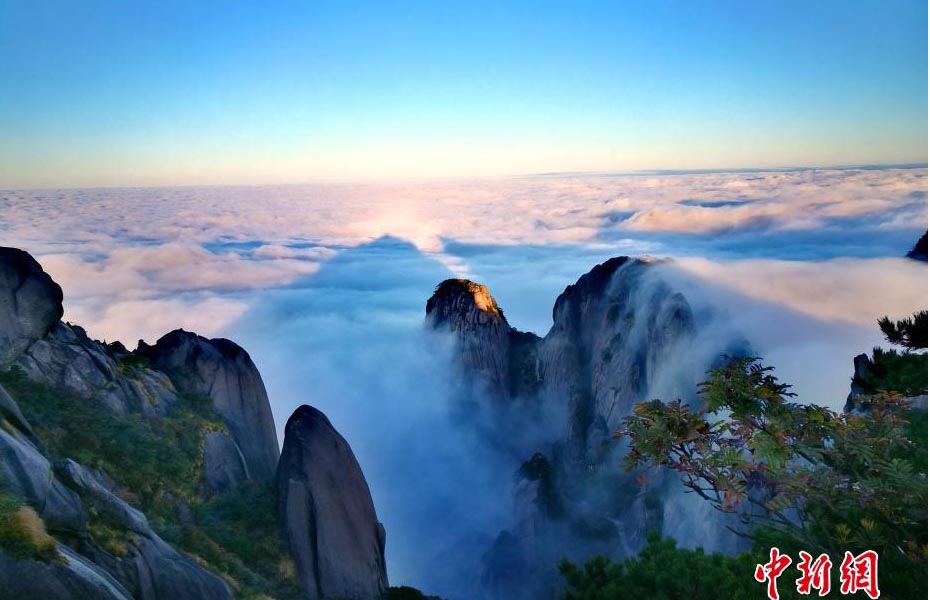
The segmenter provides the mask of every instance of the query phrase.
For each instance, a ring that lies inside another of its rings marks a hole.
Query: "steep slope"
[[[18,249],[0,248],[0,581],[5,597],[68,597],[151,600],[232,598],[236,591],[249,598],[258,587],[281,598],[296,597],[296,582],[275,576],[288,556],[276,528],[272,481],[277,457],[277,444],[264,387],[247,354],[229,341],[210,342],[192,335],[196,342],[223,360],[213,370],[240,383],[239,387],[214,385],[201,398],[187,383],[204,379],[203,370],[175,368],[171,376],[153,367],[148,357],[128,352],[120,343],[106,345],[89,338],[81,327],[61,322],[63,293],[33,258]],[[261,447],[264,462],[255,468],[265,482],[256,481],[231,432],[242,430],[249,436],[247,448]],[[267,562],[246,563],[248,547],[238,543],[248,536]],[[220,514],[244,500],[256,514]],[[256,414],[268,417],[257,430],[250,430]],[[14,573],[35,573],[35,578],[20,579]],[[231,403],[239,409],[220,414]],[[238,486],[236,494],[222,492]]]
[[[273,480],[279,453],[273,418],[264,383],[248,353],[234,342],[224,339],[209,339],[181,330],[175,330],[161,337],[153,347],[140,342],[137,354],[147,358],[154,368],[167,374],[181,393],[209,398],[213,407],[224,419],[229,429],[234,445],[214,437],[211,443],[211,455],[216,454],[217,460],[229,465],[227,476],[237,473],[256,481],[268,482]],[[237,465],[240,454],[244,459],[245,465]]]
[[[552,327],[544,338],[512,329],[486,287],[464,280],[443,281],[427,304],[426,326],[454,335],[458,367],[464,374],[485,383],[473,385],[474,402],[514,407],[500,413],[500,427],[488,428],[504,438],[492,441],[500,446],[516,445],[523,456],[534,456],[517,472],[514,483],[514,526],[501,534],[485,556],[483,580],[491,598],[538,598],[551,594],[558,579],[553,567],[565,553],[580,559],[595,553],[625,555],[637,552],[650,530],[659,529],[665,534],[701,538],[706,548],[731,548],[735,542],[719,532],[724,526],[702,506],[681,498],[675,478],[664,475],[641,481],[617,467],[625,449],[612,443],[612,434],[639,401],[669,393],[690,399],[706,366],[695,346],[700,334],[689,301],[659,276],[656,261],[618,256],[598,265],[567,288],[554,303]],[[563,426],[553,433],[526,408],[536,406],[545,419],[560,418]],[[515,441],[512,432],[533,429],[550,433]],[[535,446],[527,447],[523,440],[534,440]]]
[[[385,530],[377,518],[367,483],[349,445],[320,411],[305,405],[297,409],[287,423],[282,454],[277,474],[277,484],[282,531],[288,542],[297,567],[303,589],[310,600],[326,598],[342,598],[346,600],[379,600],[388,588],[384,555]]]

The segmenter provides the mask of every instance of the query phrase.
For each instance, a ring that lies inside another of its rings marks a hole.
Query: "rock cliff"
[[[299,572],[302,587],[309,599],[338,598],[349,600],[379,600],[388,588],[384,555],[385,530],[377,518],[367,483],[350,447],[320,411],[305,405],[297,409],[287,423],[282,454],[277,473],[277,488],[282,531],[289,545]]]
[[[224,417],[237,448],[228,443],[220,445],[215,438],[211,445],[211,454],[224,464],[235,465],[241,455],[245,461],[244,469],[234,465],[233,470],[257,481],[273,481],[279,453],[273,418],[265,387],[257,369],[247,352],[233,342],[225,339],[209,339],[181,330],[175,330],[162,337],[152,347],[140,342],[137,353],[149,359],[153,367],[167,374],[182,393],[209,398],[217,412]]]
[[[695,365],[695,345],[699,335],[693,310],[685,297],[656,273],[657,260],[617,257],[600,264],[566,288],[554,304],[552,329],[542,338],[512,329],[486,287],[463,279],[442,282],[426,305],[426,326],[453,334],[458,351],[455,358],[461,371],[486,383],[487,396],[476,390],[477,405],[492,398],[495,405],[519,405],[521,409],[507,414],[515,421],[499,429],[504,436],[538,426],[524,406],[539,406],[544,416],[561,415],[562,427],[548,438],[536,439],[534,447],[519,447],[524,456],[534,455],[517,473],[514,484],[514,526],[502,533],[485,556],[483,580],[491,598],[536,598],[551,592],[558,579],[551,567],[565,554],[579,558],[597,553],[623,555],[637,551],[652,528],[672,535],[720,525],[701,507],[667,499],[678,481],[664,475],[641,484],[616,466],[625,450],[612,443],[612,433],[637,402],[669,392],[691,397],[706,365]],[[705,547],[721,550],[730,540],[701,539]],[[494,440],[504,446],[512,440]]]
[[[304,406],[289,422],[285,458],[278,467],[279,451],[270,405],[261,376],[246,351],[228,339],[209,339],[178,329],[131,353],[119,342],[104,344],[90,338],[82,328],[62,321],[62,291],[31,256],[19,250],[0,247],[0,596],[13,599],[156,600],[224,600],[238,596],[288,599],[330,597],[376,599],[387,589],[383,533],[363,476],[347,443],[320,413]],[[279,511],[275,475],[284,482]]]

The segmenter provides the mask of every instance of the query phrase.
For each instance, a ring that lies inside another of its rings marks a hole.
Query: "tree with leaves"
[[[665,402],[655,400],[638,404],[618,435],[630,440],[629,469],[666,467],[678,472],[687,488],[713,504],[720,511],[738,514],[759,546],[779,545],[783,551],[825,552],[833,557],[873,549],[881,556],[883,592],[893,597],[927,597],[927,480],[926,411],[913,411],[900,395],[884,391],[867,399],[860,414],[838,413],[821,406],[794,403],[794,394],[758,358],[735,358],[709,373],[709,379],[699,386],[703,407],[693,408],[679,401]]]
[[[924,310],[915,313],[911,316],[901,320],[892,321],[887,315],[877,321],[879,326],[888,342],[894,345],[901,346],[909,350],[915,350],[926,349],[928,345],[928,311]]]

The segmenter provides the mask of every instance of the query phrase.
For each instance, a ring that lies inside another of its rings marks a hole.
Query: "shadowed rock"
[[[302,588],[310,599],[337,598],[348,600],[379,600],[388,587],[384,556],[385,532],[377,517],[368,486],[351,448],[320,411],[305,405],[297,409],[288,421],[277,478],[281,527],[296,565]]]
[[[19,249],[0,247],[0,366],[8,364],[33,343],[44,336],[63,316],[62,290],[29,254]]]
[[[248,475],[256,481],[265,482],[274,480],[279,451],[271,408],[262,378],[247,352],[235,343],[225,339],[210,339],[179,329],[166,334],[151,347],[140,342],[137,353],[148,358],[155,368],[167,374],[178,390],[184,394],[209,398],[217,412],[224,418],[233,439],[244,457]]]
[[[655,260],[617,256],[595,267],[566,288],[553,305],[553,325],[544,338],[512,329],[485,287],[463,279],[442,282],[427,305],[427,326],[454,334],[457,349],[456,360],[466,375],[484,382],[498,404],[517,408],[502,413],[510,422],[496,418],[494,432],[505,432],[490,441],[534,456],[518,474],[513,491],[514,525],[500,534],[483,558],[482,580],[488,597],[512,600],[528,600],[552,595],[560,580],[553,566],[564,556],[580,562],[597,553],[619,557],[637,552],[651,530],[686,539],[700,538],[704,546],[723,551],[736,543],[725,535],[695,535],[693,531],[726,531],[709,506],[679,502],[680,484],[675,475],[665,473],[640,486],[631,475],[617,468],[623,449],[611,443],[611,435],[637,404],[663,385],[673,389],[693,389],[705,369],[695,364],[691,373],[697,332],[694,314],[686,298],[659,275]],[[526,407],[538,406],[547,424],[558,417],[563,424],[561,432],[552,431],[528,449],[512,444],[513,432],[540,426]]]
[[[27,559],[17,560],[0,553],[0,593],[5,600],[72,600],[76,598],[83,600],[129,600],[133,597],[114,579],[98,567],[64,546],[59,546],[59,551],[65,560],[45,562]]]
[[[908,251],[907,257],[926,262],[928,261],[928,234],[926,231],[909,253]]]

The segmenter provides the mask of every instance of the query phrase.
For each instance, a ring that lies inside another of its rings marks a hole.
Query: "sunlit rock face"
[[[297,409],[286,425],[282,454],[277,473],[279,511],[282,533],[290,548],[302,587],[309,599],[340,598],[347,600],[379,600],[387,589],[386,563],[384,558],[385,532],[377,517],[368,486],[357,460],[347,442],[333,427],[325,415],[314,408],[304,405]]]
[[[554,303],[552,327],[544,338],[512,329],[485,287],[466,280],[443,281],[427,305],[427,326],[454,334],[459,365],[465,375],[487,382],[487,394],[498,403],[520,408],[505,413],[509,422],[497,430],[504,436],[533,427],[548,431],[548,437],[527,437],[520,443],[523,456],[535,455],[516,474],[514,486],[514,525],[500,534],[485,556],[483,579],[489,597],[514,599],[550,596],[560,580],[553,567],[564,555],[579,561],[597,553],[620,557],[637,552],[652,529],[677,538],[685,545],[725,551],[736,546],[710,507],[693,501],[673,474],[659,474],[641,482],[618,466],[626,448],[614,442],[612,434],[639,401],[668,394],[691,399],[706,365],[695,370],[694,348],[699,336],[695,315],[686,297],[657,275],[656,260],[618,257],[597,266],[566,288]],[[534,413],[523,408],[533,404],[542,408]],[[561,421],[558,427],[537,420]],[[494,440],[506,447],[512,440]]]
[[[494,399],[500,401],[520,394],[527,383],[531,386],[535,377],[533,366],[537,337],[531,334],[523,334],[512,328],[486,287],[464,279],[449,279],[441,283],[426,304],[427,322],[431,327],[452,332],[455,336],[458,344],[459,367],[466,380],[478,382],[485,387],[484,391]],[[525,363],[529,363],[531,374],[529,383],[519,369]]]

